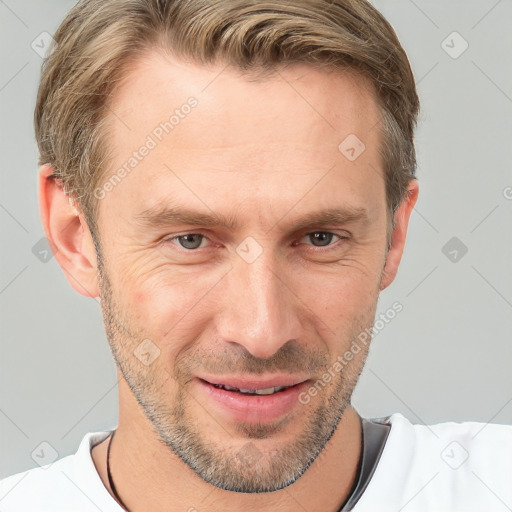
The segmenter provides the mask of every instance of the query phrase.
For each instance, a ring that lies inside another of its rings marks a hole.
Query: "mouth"
[[[278,386],[256,389],[247,389],[237,388],[232,386],[220,384],[209,383],[217,388],[226,390],[227,391],[240,393],[250,395],[270,395],[281,392],[293,386]]]
[[[281,392],[292,387],[307,381],[308,377],[302,376],[279,375],[271,378],[263,379],[252,379],[245,377],[212,377],[206,376],[199,379],[219,389],[251,395],[270,395]]]
[[[235,420],[245,422],[266,422],[275,420],[292,412],[299,404],[299,394],[307,387],[309,379],[300,378],[289,376],[278,376],[271,379],[261,380],[242,378],[221,378],[203,377],[196,380],[201,390],[206,396],[212,406],[221,414],[227,414]]]

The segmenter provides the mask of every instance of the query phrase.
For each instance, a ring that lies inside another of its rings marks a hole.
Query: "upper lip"
[[[210,383],[210,384],[225,385],[241,389],[265,389],[273,387],[288,387],[305,382],[309,378],[300,376],[288,375],[282,374],[284,375],[276,375],[263,379],[250,378],[246,377],[228,376],[223,377],[215,376],[202,376],[201,379]]]

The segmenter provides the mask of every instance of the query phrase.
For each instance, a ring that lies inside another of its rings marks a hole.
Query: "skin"
[[[409,217],[418,195],[417,181],[409,182],[409,194],[395,214],[391,245],[388,251],[385,182],[380,154],[379,110],[371,87],[360,77],[297,64],[286,66],[265,80],[251,81],[233,68],[197,66],[151,52],[135,64],[131,74],[112,98],[109,143],[114,150],[109,174],[120,167],[156,127],[193,95],[199,103],[130,173],[100,200],[98,219],[101,253],[97,255],[90,231],[82,214],[76,215],[59,183],[49,178],[50,166],[40,169],[40,207],[45,232],[72,287],[84,296],[100,297],[108,340],[118,367],[119,389],[119,424],[111,451],[111,468],[117,490],[130,511],[194,510],[223,511],[336,511],[346,501],[355,481],[361,449],[361,423],[349,401],[368,354],[364,347],[308,404],[299,403],[281,420],[237,422],[210,402],[195,378],[206,372],[218,375],[269,377],[276,373],[306,376],[314,384],[349,347],[358,334],[373,325],[379,293],[393,281],[402,255]],[[240,223],[236,228],[187,224],[148,226],[136,219],[138,213],[167,201],[204,213],[219,213]],[[366,218],[296,229],[296,219],[328,207],[352,207],[366,212]],[[366,149],[355,161],[349,161],[337,147],[351,132],[364,142]],[[247,237],[253,237],[263,252],[250,264],[235,251]],[[147,367],[133,353],[146,338],[161,352]],[[106,489],[106,441],[94,447],[91,454]],[[191,251],[170,237],[189,233],[203,234],[184,241],[200,247]],[[312,233],[335,233],[324,244],[316,243]]]

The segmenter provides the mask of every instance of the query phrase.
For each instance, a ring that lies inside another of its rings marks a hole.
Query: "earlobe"
[[[97,278],[97,262],[95,249],[92,237],[84,218],[70,200],[64,190],[61,182],[56,178],[52,177],[53,168],[49,165],[43,165],[39,171],[39,202],[41,218],[46,237],[57,261],[64,272],[69,283],[79,293],[87,297],[99,297]]]
[[[409,182],[407,189],[409,194],[402,202],[395,213],[394,218],[395,225],[392,234],[392,239],[390,247],[388,251],[380,285],[381,292],[390,285],[396,276],[403,252],[405,244],[407,229],[411,213],[417,200],[419,189],[417,180],[414,179]]]

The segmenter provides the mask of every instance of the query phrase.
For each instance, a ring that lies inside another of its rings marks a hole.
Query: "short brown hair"
[[[282,64],[305,63],[354,71],[368,79],[374,86],[382,116],[382,156],[385,175],[388,211],[392,214],[406,195],[408,182],[415,176],[416,161],[413,135],[419,108],[419,102],[409,61],[392,27],[367,0],[81,0],[68,14],[54,35],[55,42],[43,64],[35,112],[35,131],[40,153],[39,165],[52,164],[55,177],[61,181],[66,192],[77,201],[94,235],[97,227],[97,200],[92,193],[108,170],[109,154],[106,120],[109,115],[109,101],[117,86],[130,71],[129,64],[153,48],[201,64],[220,62],[233,65],[245,71],[264,72]]]

